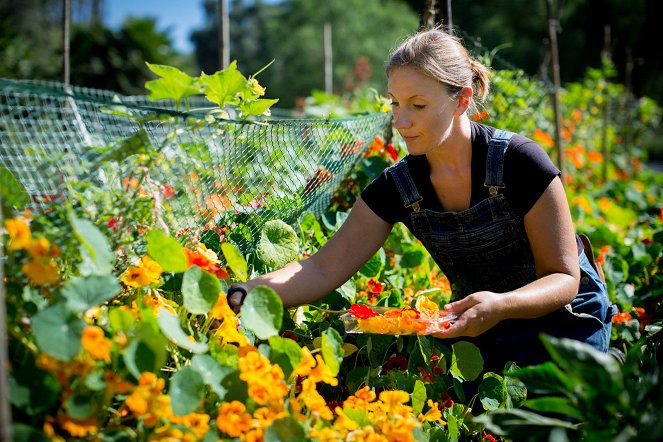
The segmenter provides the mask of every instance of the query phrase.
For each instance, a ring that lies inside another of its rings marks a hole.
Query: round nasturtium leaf
[[[147,242],[147,252],[149,256],[161,266],[163,270],[167,272],[180,273],[185,271],[187,267],[187,258],[183,248],[177,240],[167,235],[162,231],[158,229],[153,229],[148,232],[146,236]]]
[[[32,319],[32,328],[37,344],[42,351],[60,360],[65,361],[73,359],[79,352],[81,348],[81,340],[85,323],[70,312],[63,303],[58,303],[36,314]]]
[[[246,328],[255,334],[259,339],[266,340],[273,336],[278,335],[282,322],[283,310],[283,305],[279,296],[271,288],[264,286],[258,286],[251,290],[245,299],[240,311],[242,324]]]
[[[197,410],[205,394],[205,384],[203,378],[199,372],[190,366],[187,366],[182,368],[174,374],[171,380],[169,393],[172,410],[175,415],[182,416],[193,412]]]
[[[470,342],[465,341],[461,341],[452,345],[453,352],[451,369],[453,373],[459,376],[466,381],[471,381],[477,378],[483,369],[483,358],[478,347]]]
[[[299,246],[297,234],[291,226],[280,220],[273,220],[267,222],[261,230],[259,243],[257,252],[261,260],[268,266],[274,268],[280,268],[291,262],[295,261],[299,256]]]
[[[205,314],[211,311],[216,302],[221,291],[221,285],[217,277],[206,272],[197,266],[193,266],[184,273],[182,284],[182,291],[184,306],[190,313],[197,314]]]
[[[81,313],[86,311],[91,308],[98,306],[111,299],[120,292],[121,288],[115,277],[108,275],[92,275],[85,277],[79,277],[73,278],[66,282],[61,291],[62,296],[66,299],[67,306],[73,311]]]
[[[236,246],[228,242],[223,242],[220,247],[229,267],[240,281],[246,281],[248,278],[248,266],[244,257]]]

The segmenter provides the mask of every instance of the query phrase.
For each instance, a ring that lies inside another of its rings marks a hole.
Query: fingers
[[[247,296],[249,289],[245,284],[236,283],[230,285],[227,292],[228,303],[234,313],[238,314],[240,310],[246,296]]]

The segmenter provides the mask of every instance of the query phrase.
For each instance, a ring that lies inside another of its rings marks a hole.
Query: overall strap
[[[490,196],[495,196],[499,191],[498,189],[505,187],[503,180],[504,157],[511,138],[515,133],[498,129],[494,133],[489,143],[486,165],[486,172],[484,186],[489,188]]]
[[[414,212],[419,212],[420,208],[419,204],[423,199],[419,194],[416,186],[407,166],[406,156],[388,169],[394,179],[395,183],[406,208],[411,206]]]

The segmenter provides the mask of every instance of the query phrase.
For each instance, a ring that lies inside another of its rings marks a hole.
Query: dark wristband
[[[228,287],[227,294],[227,298],[229,298],[233,293],[237,292],[241,293],[241,296],[240,303],[243,303],[248,293],[248,288],[245,284],[241,283],[233,283]]]

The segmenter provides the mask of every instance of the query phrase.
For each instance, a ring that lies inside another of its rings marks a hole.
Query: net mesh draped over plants
[[[306,119],[281,116],[275,111],[271,118],[254,122],[214,119],[203,110],[184,113],[175,111],[174,103],[148,101],[146,97],[121,96],[109,91],[65,86],[59,83],[0,79],[0,165],[8,169],[25,188],[31,198],[30,209],[41,212],[54,203],[67,201],[72,183],[88,183],[114,191],[134,192],[137,199],[151,197],[156,218],[165,220],[163,225],[178,228],[170,235],[199,235],[207,229],[233,233],[234,242],[245,252],[251,249],[259,230],[267,220],[279,218],[291,224],[307,211],[320,215],[328,205],[339,183],[376,136],[383,136],[390,125],[390,114],[384,113],[341,119]],[[202,98],[190,104],[192,108],[203,108],[211,104]],[[142,156],[143,161],[135,162],[136,156]]]

